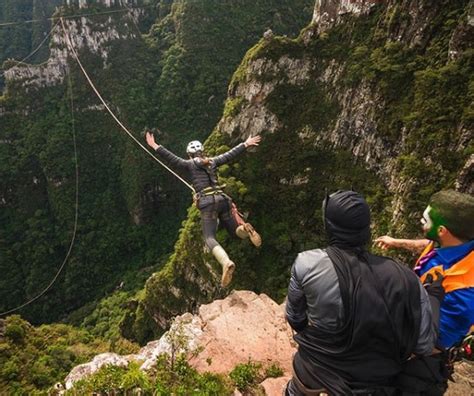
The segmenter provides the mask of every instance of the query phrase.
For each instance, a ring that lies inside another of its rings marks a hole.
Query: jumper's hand
[[[396,240],[393,238],[387,235],[386,235],[379,237],[374,241],[380,249],[386,250],[390,248],[395,248],[396,246]]]
[[[245,147],[258,146],[261,140],[261,136],[259,135],[252,137],[248,137],[245,142]]]
[[[151,132],[147,131],[146,134],[146,140],[148,145],[154,149],[152,150],[156,150],[159,146],[155,141],[154,135]]]

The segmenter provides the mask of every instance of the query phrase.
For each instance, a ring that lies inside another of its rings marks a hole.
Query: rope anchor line
[[[1,317],[19,310],[37,300],[45,294],[54,284],[58,278],[69,258],[74,245],[77,231],[78,219],[79,195],[79,174],[77,158],[77,150],[74,113],[74,104],[72,88],[72,79],[68,71],[68,90],[70,95],[71,117],[71,124],[73,137],[75,161],[76,184],[75,205],[75,214],[73,234],[67,253],[59,269],[52,280],[43,291],[26,302],[18,306],[0,313]],[[91,87],[100,100],[113,118],[124,131],[146,152],[157,162],[174,175],[195,193],[194,187],[190,184],[155,156],[143,145],[133,135],[114,114],[101,95],[93,83],[83,66],[71,42],[62,16],[57,23],[53,26],[50,35],[54,29],[60,22],[64,33],[67,45],[73,56],[77,62]],[[39,46],[43,45],[46,39]],[[40,48],[38,47],[35,52]]]
[[[112,117],[117,123],[138,146],[139,146],[157,162],[176,177],[182,182],[191,190],[194,195],[195,191],[194,187],[160,160],[143,145],[125,126],[118,118],[113,112],[105,101],[100,93],[94,84],[83,66],[75,49],[72,43],[63,19],[63,18],[60,19],[66,42],[68,47],[74,58],[78,64],[81,70],[89,84],[99,99]]]

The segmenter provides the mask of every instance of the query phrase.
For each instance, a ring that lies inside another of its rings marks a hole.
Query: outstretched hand
[[[154,149],[152,150],[156,150],[159,146],[155,141],[154,134],[149,131],[147,131],[146,134],[146,140],[148,145]]]
[[[385,235],[380,237],[379,237],[374,241],[378,247],[384,250],[386,250],[390,248],[396,248],[395,239],[387,235]]]
[[[261,136],[259,135],[252,137],[250,136],[246,139],[245,144],[244,142],[246,148],[253,146],[258,146],[261,140]]]

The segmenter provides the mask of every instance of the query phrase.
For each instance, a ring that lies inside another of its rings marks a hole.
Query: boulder
[[[210,371],[220,373],[226,373],[232,370],[238,363],[246,363],[250,360],[260,362],[265,365],[275,363],[279,365],[286,374],[291,373],[292,356],[296,350],[291,329],[285,320],[283,308],[263,293],[259,295],[249,291],[235,291],[223,300],[217,300],[210,304],[201,306],[199,310],[199,315],[203,324],[203,332],[199,343],[203,350],[189,361],[199,371]]]
[[[200,372],[229,373],[238,363],[260,362],[265,367],[275,363],[282,369],[286,376],[290,375],[292,356],[296,350],[291,329],[285,320],[284,309],[265,294],[258,295],[249,291],[233,291],[228,297],[200,307],[197,316],[187,313],[175,318],[169,331],[158,340],[150,342],[136,354],[123,356],[112,353],[99,354],[90,362],[75,367],[65,379],[66,389],[70,389],[75,382],[95,372],[105,365],[109,364],[125,366],[132,361],[141,362],[141,370],[151,370],[155,365],[158,357],[164,353],[170,354],[171,351],[189,353],[189,363]],[[277,388],[282,389],[281,383],[287,381],[269,381],[266,385],[271,393]]]

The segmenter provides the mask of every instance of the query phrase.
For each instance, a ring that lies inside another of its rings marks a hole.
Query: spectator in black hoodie
[[[416,275],[408,268],[388,258],[369,254],[365,248],[370,238],[370,213],[368,205],[361,195],[352,191],[338,191],[326,197],[323,203],[323,215],[329,246],[325,249],[308,250],[299,254],[292,268],[286,308],[287,321],[296,332],[295,339],[299,347],[293,361],[294,376],[287,386],[286,395],[295,396],[324,393],[335,395],[368,394],[393,394],[395,379],[403,369],[404,364],[413,354],[428,355],[432,352],[437,333],[437,320],[441,295],[434,292],[431,298]]]

